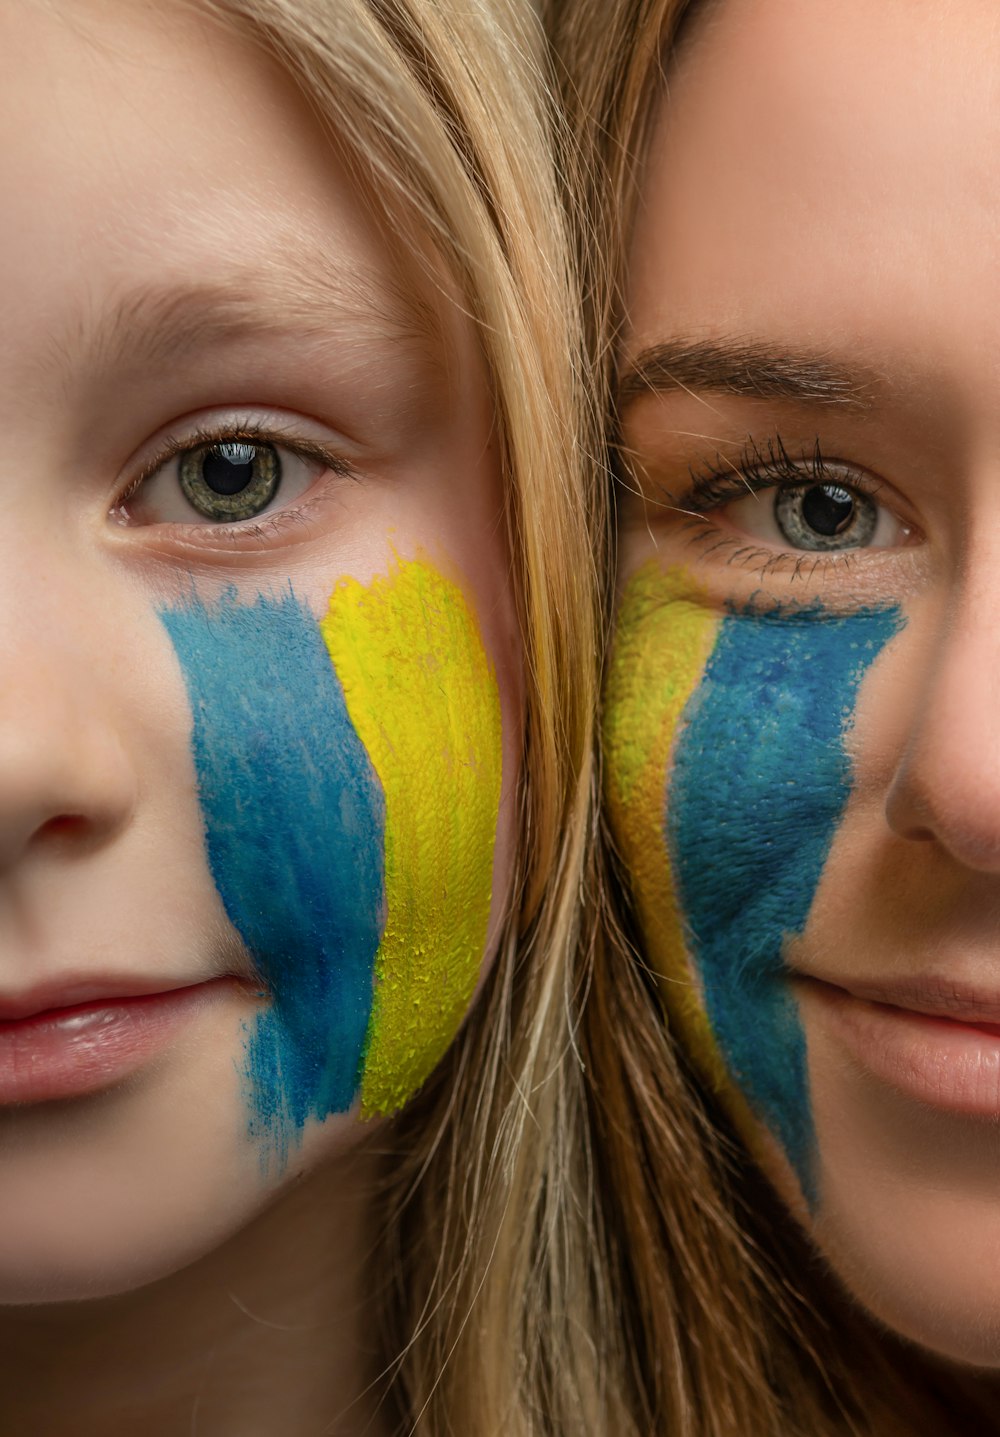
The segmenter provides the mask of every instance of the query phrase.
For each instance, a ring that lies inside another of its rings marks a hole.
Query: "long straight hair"
[[[603,1393],[602,1318],[592,1282],[592,1199],[584,1077],[574,1038],[588,948],[579,938],[580,893],[592,828],[592,740],[598,676],[600,536],[606,532],[603,486],[595,482],[593,404],[583,386],[579,298],[555,174],[555,114],[540,23],[531,0],[193,0],[258,38],[289,72],[382,216],[389,238],[418,256],[429,243],[448,268],[478,332],[490,379],[504,473],[513,583],[525,655],[527,714],[515,897],[490,980],[446,1058],[415,1100],[372,1136],[383,1157],[384,1181],[374,1201],[381,1235],[369,1280],[381,1307],[382,1370],[400,1431],[472,1437],[572,1434],[595,1437],[618,1431]]]
[[[628,1412],[644,1415],[624,1432],[689,1437],[914,1437],[968,1437],[1000,1429],[1000,1401],[994,1384],[957,1374],[877,1327],[846,1294],[784,1209],[672,1039],[654,980],[645,967],[629,901],[628,878],[606,831],[602,834],[599,892],[605,895],[580,1046],[593,1078],[590,1090],[595,1152],[618,1203],[605,1206],[603,1270],[608,1290],[623,1295],[614,1337],[632,1356]],[[562,165],[576,236],[592,387],[603,416],[607,474],[613,479],[619,466],[614,394],[615,350],[624,311],[625,253],[650,129],[677,44],[706,6],[698,0],[549,0],[546,19],[568,122]]]

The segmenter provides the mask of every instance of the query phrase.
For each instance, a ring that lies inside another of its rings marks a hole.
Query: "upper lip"
[[[832,977],[797,969],[792,976],[822,983],[862,1000],[894,1007],[935,1017],[948,1018],[959,1022],[1000,1024],[1000,988],[934,974],[908,977],[878,978],[843,976]]]
[[[82,977],[64,977],[15,993],[0,992],[0,1022],[10,1022],[38,1016],[44,1013],[97,1003],[150,996],[196,985],[218,975],[180,977],[172,979],[161,976],[147,978],[119,976],[106,978]]]

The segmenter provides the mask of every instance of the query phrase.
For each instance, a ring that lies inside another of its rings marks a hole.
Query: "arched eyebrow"
[[[428,359],[443,343],[440,323],[431,306],[361,275],[318,263],[304,264],[294,273],[276,267],[236,270],[205,280],[151,283],[122,294],[101,314],[81,314],[72,330],[53,340],[43,361],[46,371],[73,367],[74,357],[86,352],[93,373],[180,365],[197,349],[249,339],[290,338],[349,346],[367,341],[412,348]]]
[[[648,346],[627,362],[617,388],[619,412],[644,395],[677,390],[724,393],[752,399],[785,399],[803,403],[838,406],[863,411],[870,409],[882,376],[864,365],[844,364],[818,352],[788,349],[776,344],[750,339],[689,339],[679,338]]]

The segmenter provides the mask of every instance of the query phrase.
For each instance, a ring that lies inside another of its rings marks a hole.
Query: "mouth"
[[[960,1116],[1000,1118],[1000,993],[935,978],[913,979],[879,983],[867,980],[842,984],[799,974],[794,981],[805,1011],[816,1014],[838,1042],[869,1075],[923,1105]]]
[[[236,980],[226,977],[148,991],[134,991],[100,992],[98,984],[74,985],[45,993],[39,990],[16,998],[0,999],[0,1107],[31,1104],[92,1094],[117,1085],[166,1049],[180,1031],[200,1011],[233,990]]]

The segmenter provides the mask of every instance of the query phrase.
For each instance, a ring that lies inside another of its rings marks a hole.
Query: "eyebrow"
[[[871,408],[873,391],[879,386],[880,375],[863,365],[845,365],[815,352],[788,349],[772,343],[750,339],[689,339],[679,338],[649,346],[628,362],[617,388],[619,412],[643,395],[681,390],[724,393],[746,398],[779,399],[864,410]]]
[[[84,348],[94,369],[111,372],[137,368],[156,369],[178,364],[197,349],[252,339],[292,338],[341,343],[372,341],[407,345],[435,353],[443,340],[439,318],[430,304],[358,271],[338,271],[333,265],[304,263],[295,273],[276,267],[237,269],[215,280],[144,285],[121,295],[98,317],[83,314],[72,331],[50,345],[43,369],[73,367]]]

